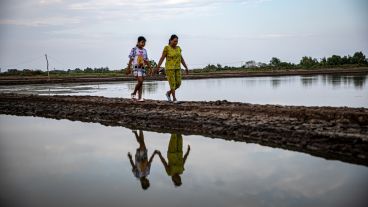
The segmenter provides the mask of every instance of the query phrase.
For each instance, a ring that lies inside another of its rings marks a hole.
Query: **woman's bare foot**
[[[166,97],[169,102],[171,102],[170,92],[169,90],[166,94]]]
[[[134,100],[136,99],[136,94],[132,93],[131,95],[131,99]]]

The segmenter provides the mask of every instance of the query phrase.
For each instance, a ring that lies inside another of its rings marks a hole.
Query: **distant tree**
[[[342,64],[342,59],[341,57],[337,55],[334,55],[328,58],[327,59],[327,64],[333,66],[343,65]]]
[[[245,63],[244,67],[247,68],[256,68],[257,66],[257,65],[256,61],[252,60],[250,61],[245,62]]]
[[[88,73],[92,73],[94,70],[92,68],[88,67],[84,69],[84,72]]]
[[[37,69],[34,71],[33,70],[33,74],[36,75],[42,75],[43,73],[41,70]]]
[[[366,56],[361,52],[356,52],[351,58],[351,63],[354,64],[361,64],[359,65],[367,64]]]
[[[308,68],[315,66],[319,64],[317,59],[310,57],[305,56],[304,58],[303,56],[300,62],[300,66]]]
[[[83,71],[79,68],[75,68],[73,71],[73,72],[78,73],[82,72]]]
[[[292,63],[284,62],[280,62],[278,66],[278,67],[283,68],[287,68],[285,69],[291,68],[296,66]]]
[[[204,70],[209,71],[213,70],[217,70],[217,66],[212,64],[208,64],[204,69]]]
[[[8,69],[8,73],[11,74],[16,74],[20,72],[18,69]]]
[[[259,67],[267,67],[267,64],[262,62],[259,62],[257,63]]]
[[[352,63],[351,59],[352,61],[352,57],[350,55],[348,56],[343,56],[341,59],[341,63],[342,65],[351,64]]]
[[[321,66],[326,66],[327,65],[327,61],[326,57],[322,57],[324,58],[321,58],[320,63]]]
[[[102,73],[109,72],[109,68],[107,67],[101,67],[97,68],[94,68],[92,72],[98,73]],[[90,68],[87,68],[83,71],[87,72],[91,72]]]
[[[281,62],[282,61],[278,58],[274,57],[270,60],[270,65],[275,67],[279,66],[279,65]]]

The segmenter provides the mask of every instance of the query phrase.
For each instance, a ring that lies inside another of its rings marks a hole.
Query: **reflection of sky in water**
[[[182,177],[183,185],[175,188],[170,178],[166,173],[158,157],[154,159],[149,177],[151,185],[145,192],[141,188],[139,182],[133,175],[127,156],[128,151],[134,155],[138,144],[132,132],[122,127],[107,127],[97,124],[90,124],[63,120],[59,121],[41,118],[5,116],[1,114],[0,119],[1,195],[1,200],[12,201],[23,206],[163,206],[171,205],[178,206],[362,206],[368,192],[368,168],[335,161],[329,161],[301,153],[265,147],[259,145],[205,138],[201,136],[184,136],[183,151],[189,143],[192,147]],[[149,157],[155,149],[159,149],[165,158],[170,135],[150,132],[144,132]]]
[[[219,79],[184,80],[181,88],[177,91],[177,95],[180,100],[208,101],[223,100],[263,104],[297,105],[316,106],[339,106],[362,107],[368,107],[368,87],[366,83],[368,76],[361,75],[351,76],[346,75],[342,76],[338,75],[321,75],[317,76],[298,76],[264,77],[233,78]],[[0,86],[0,91],[16,91],[22,93],[35,93],[47,95],[59,94],[66,95],[94,95],[110,97],[130,97],[130,93],[134,90],[135,82],[88,84],[58,84],[52,85],[12,86]],[[151,82],[145,81],[143,92],[145,98],[150,99],[166,100],[164,93],[169,89],[167,81],[159,81]]]

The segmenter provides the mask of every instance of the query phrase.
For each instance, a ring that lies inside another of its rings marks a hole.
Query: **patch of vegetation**
[[[299,64],[281,61],[278,57],[273,57],[268,64],[252,61],[245,62],[241,67],[235,67],[223,66],[219,64],[216,65],[210,64],[203,68],[193,70],[193,72],[198,73],[228,71],[251,71],[260,72],[274,70],[286,70],[311,69],[337,68],[341,67],[348,68],[361,67],[368,66],[368,61],[365,55],[361,52],[357,52],[350,56],[343,56],[333,55],[330,57],[324,57],[319,60],[315,58],[305,56],[300,60]]]
[[[298,64],[282,61],[276,57],[271,58],[270,63],[262,63],[253,61],[247,61],[241,67],[225,66],[218,64],[214,65],[210,64],[203,68],[195,69],[191,70],[194,73],[223,72],[238,72],[242,71],[257,72],[264,72],[278,70],[287,70],[310,69],[339,68],[347,68],[364,67],[368,66],[368,61],[363,52],[357,52],[350,56],[350,55],[341,57],[337,55],[333,55],[330,57],[324,57],[319,60],[315,58],[304,56]],[[79,68],[64,70],[50,70],[50,76],[55,78],[60,77],[113,77],[124,76],[126,69],[115,70],[111,70],[107,67],[94,68],[88,67],[84,69]],[[38,76],[43,77],[48,75],[46,71],[26,69],[21,70],[15,69],[8,69],[8,71],[0,73],[0,76],[29,76],[36,77]],[[151,67],[155,68],[158,64],[153,60],[151,60]]]

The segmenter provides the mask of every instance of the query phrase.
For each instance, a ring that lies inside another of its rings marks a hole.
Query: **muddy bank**
[[[246,77],[280,76],[301,75],[316,75],[339,74],[351,75],[364,74],[368,74],[368,68],[362,68],[340,69],[331,69],[297,70],[278,71],[256,72],[239,72],[235,71],[231,72],[201,73],[192,73],[188,75],[184,75],[182,79],[198,79],[221,78]],[[0,77],[0,85],[11,85],[34,84],[75,83],[107,82],[122,81],[131,81],[135,79],[131,76],[127,76],[123,75],[120,77],[95,77],[91,76],[77,77],[70,77],[66,76],[61,78],[52,77],[49,81],[47,77],[26,77],[28,76],[20,77]],[[158,76],[146,77],[147,80],[166,80],[165,76]]]
[[[184,102],[177,104],[159,101],[148,100],[142,103],[120,98],[110,98],[91,96],[47,96],[8,94],[1,93],[0,98],[0,113],[4,114],[24,116],[35,116],[59,119],[65,119],[99,123],[110,126],[117,126],[161,132],[180,132],[186,134],[196,134],[230,140],[241,141],[303,152],[328,159],[334,159],[368,166],[368,109],[364,108],[330,107],[307,107],[247,104],[241,103],[233,103],[225,101],[207,102]]]

